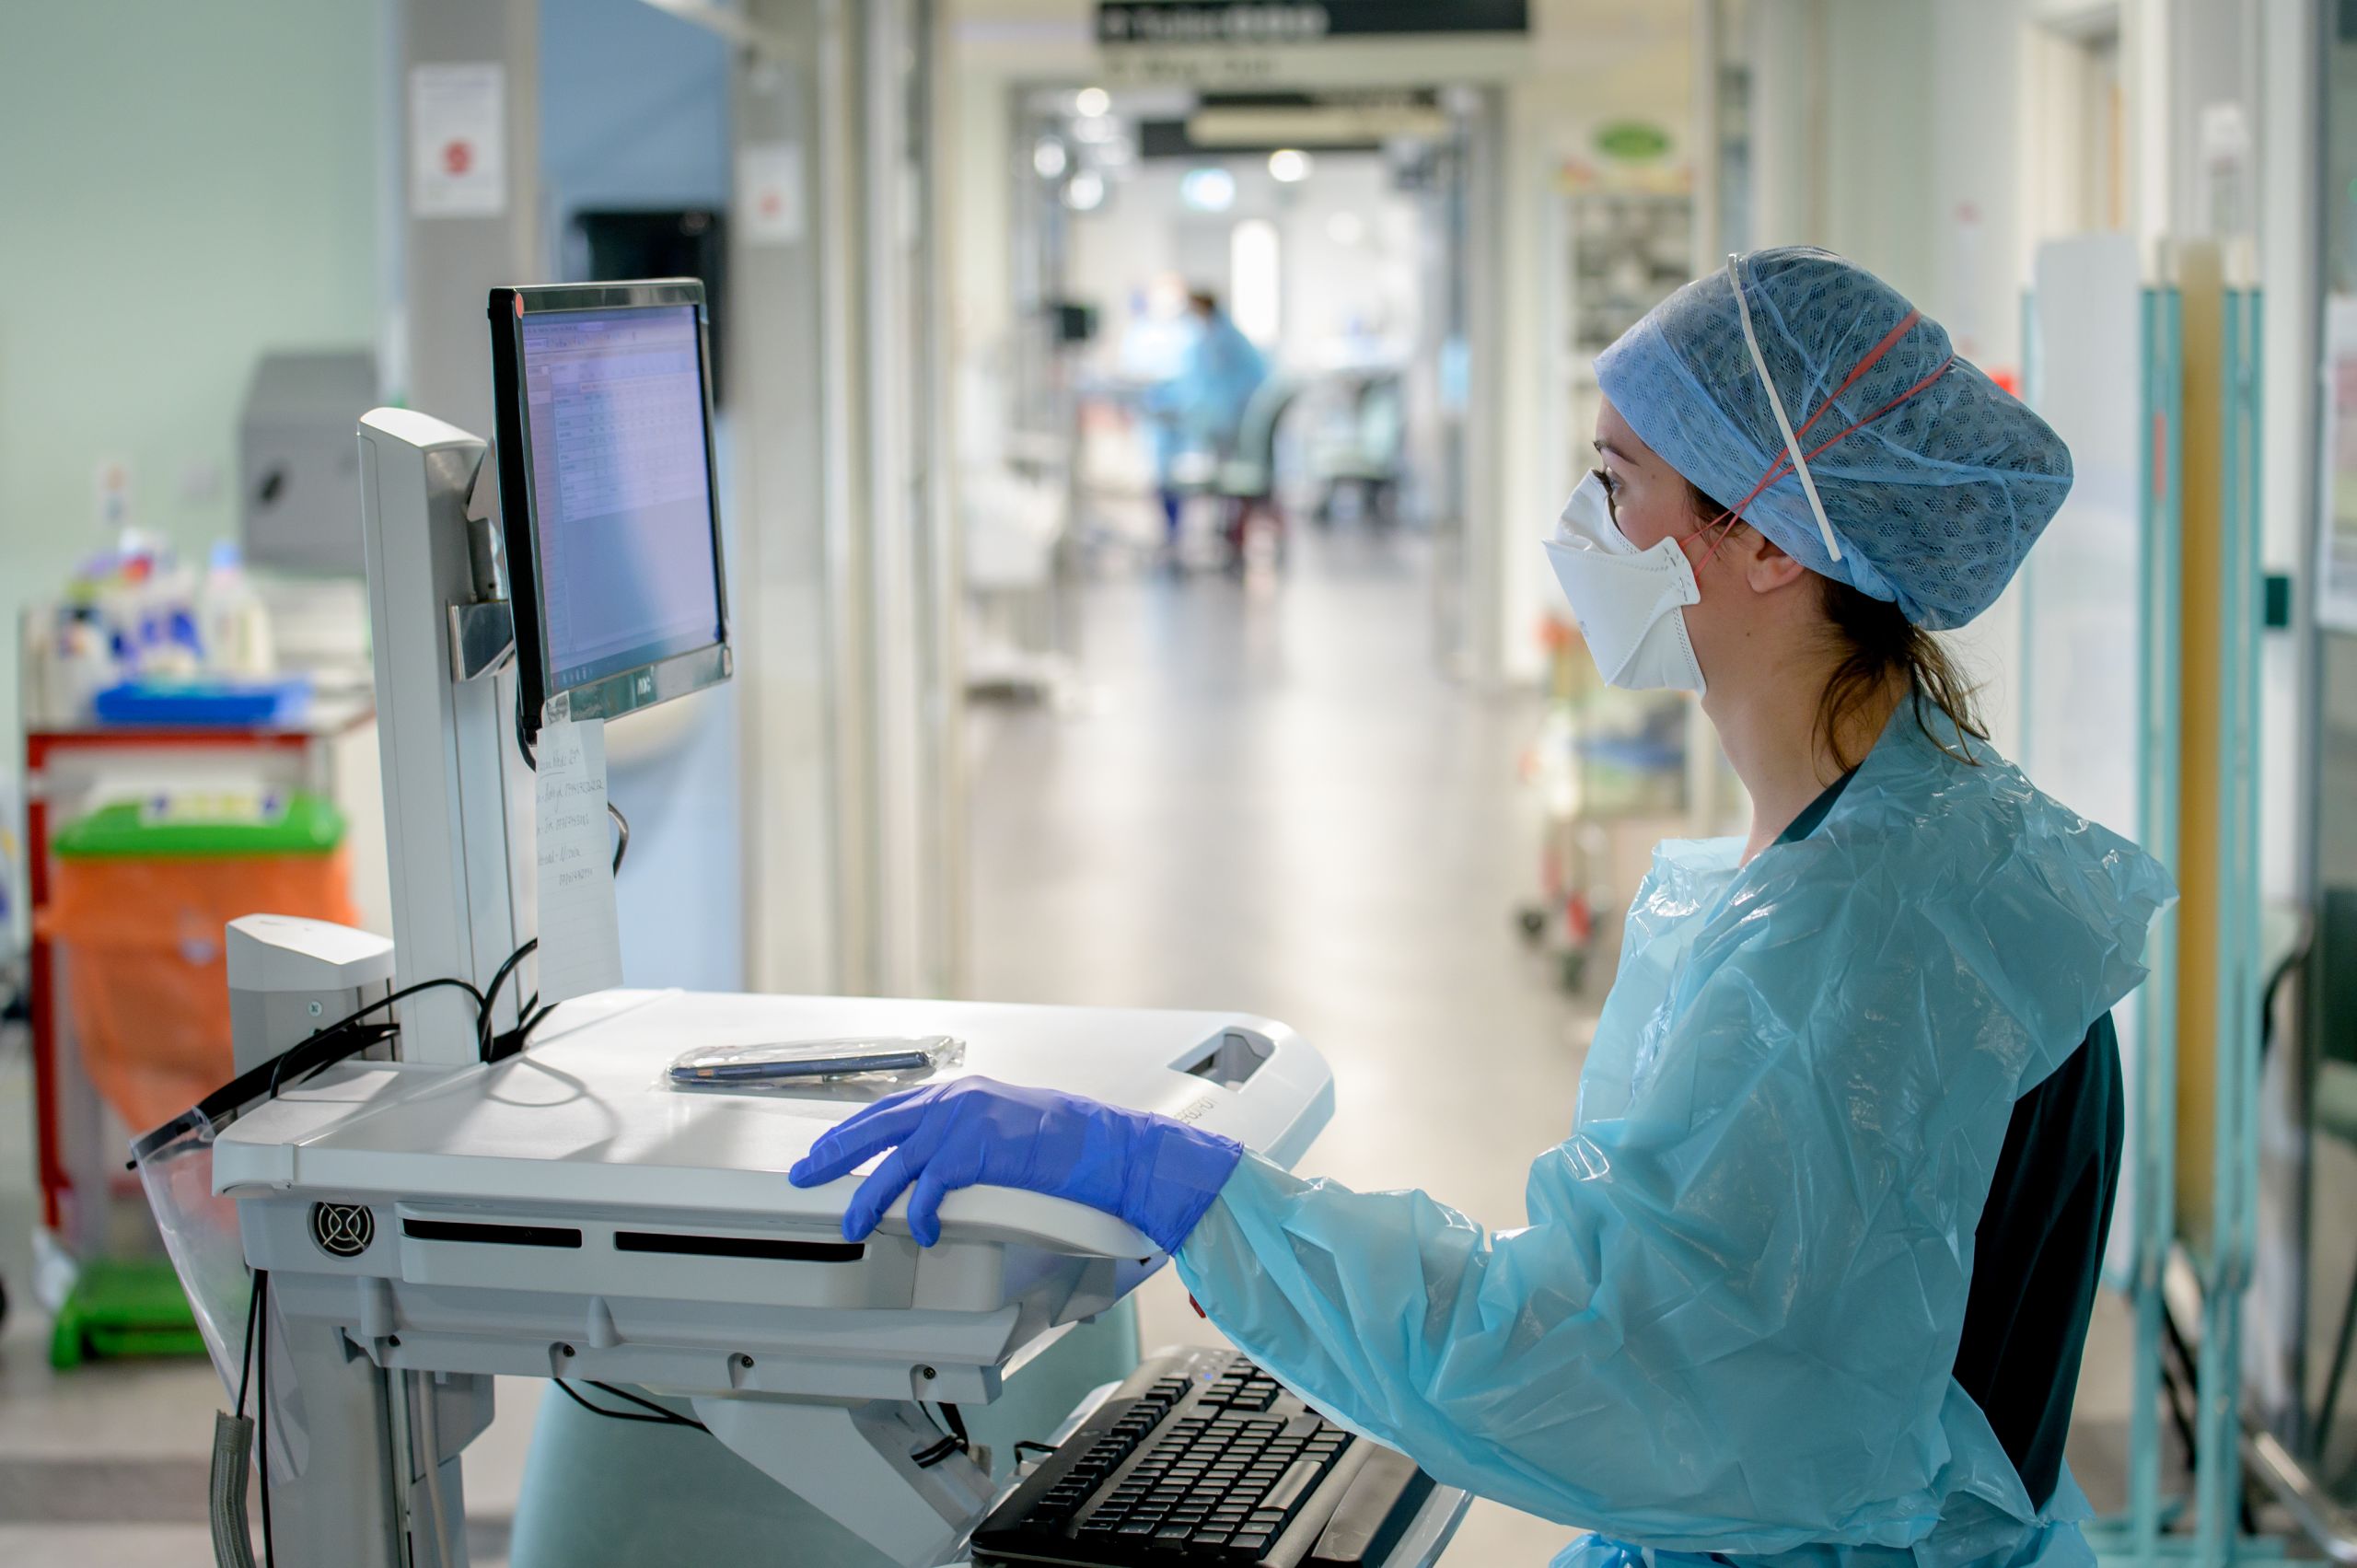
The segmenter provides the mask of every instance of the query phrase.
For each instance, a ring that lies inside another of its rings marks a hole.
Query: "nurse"
[[[1167,423],[1156,442],[1157,491],[1166,523],[1166,549],[1177,551],[1187,492],[1173,471],[1180,457],[1190,455],[1223,461],[1233,452],[1245,410],[1268,373],[1264,357],[1208,290],[1195,289],[1189,293],[1188,309],[1195,328],[1177,375],[1156,385],[1148,395],[1147,409]]]
[[[2089,1512],[2061,1456],[2120,1158],[2124,1106],[2109,1010],[2141,981],[2148,926],[2174,892],[2147,855],[2049,800],[1990,748],[1967,685],[1931,633],[1968,621],[1993,602],[2070,488],[2069,453],[2049,426],[1953,352],[1944,331],[1864,270],[1821,250],[1755,252],[1676,294],[1600,357],[1596,462],[1547,546],[1592,652],[1612,681],[1697,691],[1753,805],[1745,838],[1664,844],[1636,898],[1567,1139],[1532,1162],[1525,1227],[1492,1235],[1423,1192],[1357,1192],[1295,1176],[1192,1127],[1066,1096],[971,1077],[885,1099],[821,1138],[793,1179],[830,1182],[888,1149],[846,1209],[845,1236],[865,1236],[905,1189],[916,1238],[935,1241],[945,1192],[986,1182],[1068,1196],[1129,1220],[1169,1251],[1196,1302],[1238,1346],[1327,1411],[1408,1453],[1439,1479],[1589,1532],[1557,1561],[1587,1568],[1712,1553],[1749,1562],[2019,1565],[2091,1563],[2078,1524]]]

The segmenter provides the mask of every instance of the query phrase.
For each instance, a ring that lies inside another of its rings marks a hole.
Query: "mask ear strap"
[[[1837,563],[1843,559],[1841,548],[1830,525],[1798,441],[1764,361],[1757,338],[1738,270],[1739,255],[1729,254],[1726,270],[1738,308],[1742,332],[1771,411],[1831,560]]]

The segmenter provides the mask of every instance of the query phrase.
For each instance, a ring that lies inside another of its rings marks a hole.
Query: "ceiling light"
[[[1181,180],[1179,191],[1182,203],[1194,210],[1208,213],[1225,212],[1233,205],[1236,195],[1236,180],[1225,168],[1210,166],[1191,169]]]
[[[1271,152],[1268,160],[1269,172],[1273,179],[1283,183],[1294,183],[1306,180],[1312,171],[1313,162],[1307,154],[1297,149],[1284,148]]]

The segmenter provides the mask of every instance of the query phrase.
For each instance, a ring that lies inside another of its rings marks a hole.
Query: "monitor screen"
[[[550,691],[567,690],[720,642],[724,636],[715,560],[697,310],[682,305],[528,314],[520,322],[522,377],[539,546],[539,594]]]

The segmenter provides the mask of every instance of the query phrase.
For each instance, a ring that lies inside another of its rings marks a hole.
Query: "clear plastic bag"
[[[133,1157],[163,1240],[217,1372],[234,1398],[244,1349],[244,1335],[252,1296],[252,1280],[244,1254],[236,1200],[215,1194],[213,1183],[215,1125],[202,1111],[192,1110],[134,1142]]]
[[[683,1053],[667,1070],[666,1080],[672,1087],[702,1092],[806,1093],[814,1086],[846,1083],[916,1083],[964,1062],[965,1042],[945,1035],[901,1038],[847,1037],[823,1040],[702,1047]]]

